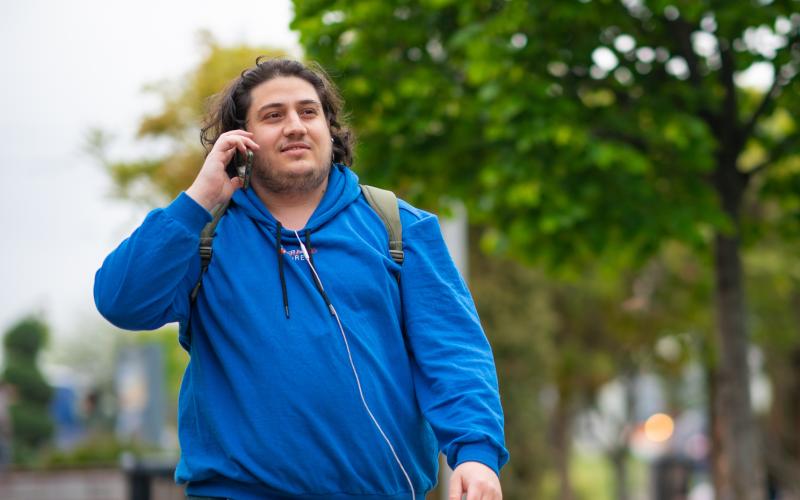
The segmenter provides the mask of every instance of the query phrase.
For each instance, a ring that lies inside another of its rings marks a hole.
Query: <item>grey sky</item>
[[[298,53],[297,36],[289,31],[291,8],[289,0],[173,1],[140,0],[136,2],[81,0],[70,2],[36,0],[23,2],[7,2],[0,17],[0,55],[5,67],[0,82],[0,138],[4,159],[0,174],[0,230],[2,235],[2,255],[0,259],[0,332],[28,312],[43,311],[57,337],[70,333],[86,322],[98,318],[91,296],[93,275],[105,255],[138,224],[145,211],[109,198],[110,184],[104,172],[80,151],[88,129],[99,126],[120,137],[123,148],[143,114],[154,109],[155,101],[140,91],[145,83],[178,78],[201,60],[197,32],[207,28],[220,43],[246,43],[282,47]]]

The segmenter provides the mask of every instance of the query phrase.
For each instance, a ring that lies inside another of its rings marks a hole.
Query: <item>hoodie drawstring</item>
[[[309,259],[312,265],[314,265],[312,250],[311,239],[310,235],[311,233],[310,229],[306,229],[305,232],[305,244],[307,248],[309,256]]]
[[[310,236],[311,232],[309,229],[306,229],[305,236],[306,241],[305,244],[309,262],[316,287],[326,305],[333,316],[335,316],[335,311],[323,287],[316,270],[313,259],[313,255]]]
[[[284,269],[284,252],[281,239],[282,224],[278,220],[276,231],[276,250],[278,261],[278,267],[282,293],[285,314],[287,319],[290,317],[290,313],[287,288]],[[312,268],[314,283],[319,293],[329,310],[333,311],[332,305],[314,269],[314,263],[312,254],[311,235],[311,230],[305,229],[305,242],[307,257]]]
[[[285,279],[284,266],[283,249],[281,239],[281,233],[282,225],[278,220],[277,224],[276,237],[276,248],[278,263],[279,273],[281,284],[283,301],[286,318],[290,317],[287,288]]]

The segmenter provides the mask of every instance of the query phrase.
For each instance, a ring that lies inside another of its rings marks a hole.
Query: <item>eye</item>
[[[263,119],[268,120],[276,120],[281,118],[281,113],[276,111],[266,113],[263,117]]]
[[[314,108],[305,108],[301,110],[301,115],[307,117],[312,117],[317,115],[318,114],[316,109]]]

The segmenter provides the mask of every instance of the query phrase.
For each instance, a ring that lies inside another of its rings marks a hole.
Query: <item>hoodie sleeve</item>
[[[183,192],[168,207],[151,211],[140,226],[112,252],[108,255],[95,276],[94,297],[98,310],[105,318],[118,327],[133,330],[149,330],[158,328],[167,323],[186,319],[189,311],[189,294],[199,276],[200,266],[198,248],[200,231],[211,219],[210,213]]]
[[[418,401],[439,442],[440,449],[446,456],[451,469],[466,461],[478,461],[498,472],[508,459],[508,453],[504,445],[503,418],[492,351],[482,329],[472,298],[447,249],[436,217],[425,213],[420,219],[405,225],[403,239],[405,255],[401,276],[404,323],[414,362],[414,380]]]

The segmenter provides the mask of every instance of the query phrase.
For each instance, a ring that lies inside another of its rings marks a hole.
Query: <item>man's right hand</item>
[[[236,190],[242,187],[242,180],[238,177],[229,178],[225,168],[232,159],[237,149],[243,153],[248,149],[256,151],[261,147],[252,139],[253,134],[244,130],[233,130],[221,134],[208,154],[200,171],[190,187],[186,190],[186,194],[209,211],[215,206],[228,200]]]

